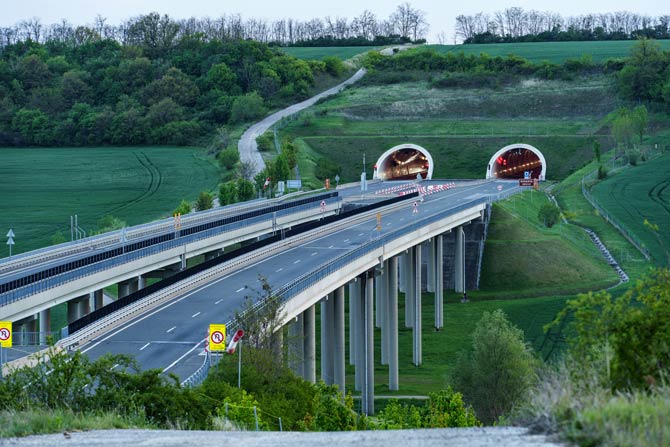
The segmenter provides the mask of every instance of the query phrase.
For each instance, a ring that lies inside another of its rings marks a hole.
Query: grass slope
[[[599,204],[609,211],[624,227],[635,234],[649,250],[654,262],[659,265],[670,266],[670,177],[666,168],[670,162],[670,154],[666,153],[660,157],[623,170],[595,185],[592,190],[595,197]],[[659,228],[656,230],[644,224],[645,220]]]
[[[512,54],[519,56],[534,62],[539,62],[545,60],[558,64],[563,62],[567,59],[575,59],[586,55],[591,57],[594,62],[602,62],[608,59],[627,57],[636,41],[584,41],[582,42],[539,42],[517,43],[486,44],[450,45],[428,45],[424,48],[430,48],[442,53],[452,52],[456,53],[475,54],[485,53],[494,56],[505,56]],[[660,40],[659,42],[664,49],[670,49],[670,40]]]
[[[200,148],[140,147],[136,148],[22,148],[0,149],[0,187],[3,211],[0,215],[0,229],[13,228],[16,235],[15,253],[27,251],[51,244],[51,238],[57,230],[69,239],[70,216],[77,213],[80,225],[90,234],[101,217],[110,214],[133,225],[168,216],[182,198],[193,199],[200,190],[212,190],[218,182],[218,170]],[[8,254],[3,243],[2,256]]]

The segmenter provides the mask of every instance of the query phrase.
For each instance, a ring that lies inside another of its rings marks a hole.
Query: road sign
[[[325,188],[326,190],[330,189],[330,180],[331,179],[327,178],[325,180]]]
[[[526,178],[522,179],[519,179],[519,186],[533,186],[534,182],[534,179]]]
[[[225,344],[226,336],[226,324],[210,324],[209,329],[209,348],[211,352],[218,351],[224,351],[226,348]]]
[[[320,204],[320,206],[321,212],[325,212],[326,210],[326,203],[323,199]]]
[[[498,191],[502,191],[503,187],[502,185],[498,185],[497,188]]]
[[[11,237],[9,237],[7,241],[7,245],[10,245],[11,246],[15,244],[13,238]]]
[[[7,234],[6,237],[9,238],[14,238],[15,236],[15,235],[12,229],[10,229]]]
[[[377,222],[376,229],[377,231],[381,231],[382,227],[382,222],[381,224],[382,217],[381,213],[378,212],[376,215]]]
[[[227,352],[230,354],[234,354],[237,345],[241,339],[244,335],[244,330],[240,329],[238,329],[233,337],[230,342],[227,348]]]
[[[418,203],[415,201],[413,204],[413,213],[416,214],[418,213]]]
[[[0,322],[0,345],[4,348],[8,348],[12,347],[12,322]]]
[[[302,184],[300,179],[296,179],[298,180],[287,180],[286,185],[288,189],[300,189],[302,188]]]

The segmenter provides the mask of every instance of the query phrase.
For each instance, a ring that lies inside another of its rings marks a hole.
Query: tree
[[[206,191],[201,191],[196,201],[195,206],[196,211],[201,211],[213,208],[213,195]]]
[[[271,178],[275,181],[286,181],[290,176],[290,171],[286,155],[283,153],[276,158],[272,171]]]
[[[647,108],[643,105],[639,105],[632,111],[631,115],[633,128],[639,137],[641,144],[646,131],[648,123],[648,115]]]
[[[545,224],[546,227],[550,228],[557,223],[560,216],[560,212],[558,208],[552,203],[544,203],[538,212],[538,219]]]
[[[173,215],[175,214],[184,215],[190,213],[192,210],[191,204],[187,201],[186,200],[182,200],[177,208],[173,211]]]
[[[118,218],[111,215],[106,215],[98,220],[97,225],[97,233],[100,234],[107,232],[119,230],[126,227],[127,223]]]
[[[237,162],[240,160],[239,152],[234,148],[230,148],[220,152],[217,157],[221,166],[228,170],[232,170]]]
[[[490,424],[507,413],[518,403],[535,380],[537,361],[530,349],[524,342],[523,332],[510,323],[503,311],[499,309],[491,313],[485,312],[477,324],[471,338],[471,350],[461,354],[451,379],[455,389],[461,391],[466,401],[472,404],[478,417],[486,424]]]
[[[265,115],[266,109],[263,103],[263,98],[255,92],[252,92],[235,98],[232,105],[230,117],[230,121],[233,123],[247,122]]]
[[[231,181],[219,185],[219,202],[221,206],[232,204],[238,202],[237,190],[237,186],[235,182]]]
[[[592,146],[594,153],[595,158],[598,163],[600,163],[601,159],[601,145],[599,141],[598,140],[594,140]]]
[[[239,178],[236,183],[237,195],[237,199],[242,202],[250,200],[254,198],[255,193],[254,186],[252,182],[248,180],[243,178]]]
[[[617,86],[620,93],[626,99],[661,102],[662,97],[663,86],[666,80],[664,74],[664,69],[666,65],[663,60],[663,54],[657,42],[644,38],[638,41],[631,49],[631,55],[624,67],[617,75]]]
[[[238,177],[251,181],[253,181],[256,168],[256,163],[252,160],[241,161],[238,165]]]

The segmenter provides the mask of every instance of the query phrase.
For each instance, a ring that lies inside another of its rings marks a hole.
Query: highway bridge
[[[259,274],[266,278],[283,301],[282,322],[292,335],[289,349],[293,369],[307,380],[316,381],[315,305],[321,305],[322,349],[321,378],[345,391],[344,372],[347,349],[350,363],[355,365],[356,375],[355,388],[361,391],[364,412],[374,414],[373,386],[374,380],[374,325],[382,329],[382,349],[376,358],[389,367],[389,389],[398,390],[398,290],[405,292],[404,325],[413,329],[413,364],[420,365],[422,360],[421,294],[423,282],[435,296],[436,314],[435,327],[442,327],[442,295],[444,283],[443,252],[445,234],[455,234],[455,258],[453,275],[455,291],[464,290],[464,270],[463,227],[484,217],[489,203],[520,191],[516,181],[489,180],[451,184],[439,181],[415,183],[384,182],[373,185],[364,197],[356,187],[339,191],[341,195],[318,198],[318,213],[337,213],[342,207],[342,196],[356,196],[356,201],[369,203],[377,199],[419,189],[422,196],[399,201],[323,225],[248,252],[169,286],[80,329],[60,342],[63,347],[83,350],[94,358],[110,352],[132,354],[143,368],[159,368],[187,380],[206,371],[208,357],[202,355],[208,324],[232,321],[234,313],[243,308],[245,297],[257,295],[251,290],[260,288]],[[262,232],[246,221],[229,232],[226,241],[207,244],[190,240],[176,248],[168,247],[160,263],[153,263],[151,248],[143,259],[134,259],[123,252],[111,259],[122,258],[121,267],[136,276],[161,266],[185,262],[184,250],[192,254],[208,253],[242,238],[257,238]],[[98,271],[54,287],[2,305],[0,312],[24,302],[27,311],[12,311],[20,317],[40,309],[30,298],[43,294],[54,303],[70,301],[87,286],[97,288],[120,277],[109,273],[120,266],[116,265],[104,270],[106,279],[97,279]],[[303,207],[314,208],[314,201],[296,206],[289,212],[291,225],[310,219]],[[263,213],[263,234],[271,233],[282,216]],[[2,267],[4,284],[17,279],[11,268]],[[344,320],[347,309],[349,317],[349,347],[345,346]],[[67,283],[86,281],[75,293]],[[426,281],[422,281],[422,258],[426,259]],[[79,257],[88,254],[79,247]],[[20,270],[24,276],[34,270]],[[168,221],[155,225],[174,225]],[[141,231],[135,227],[129,234]],[[159,243],[175,243],[173,239]]]

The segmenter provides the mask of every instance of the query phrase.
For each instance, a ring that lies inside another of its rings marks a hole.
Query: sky
[[[98,14],[107,18],[109,24],[117,24],[131,17],[154,11],[176,18],[201,17],[216,17],[226,14],[240,14],[246,18],[252,17],[270,20],[290,17],[301,20],[305,20],[317,17],[346,17],[350,19],[367,9],[374,13],[378,18],[387,18],[403,0],[336,0],[332,1],[292,0],[103,0],[0,0],[0,26],[8,26],[36,16],[47,24],[59,22],[62,18],[75,25],[90,24]],[[430,25],[429,42],[436,43],[438,34],[443,33],[448,39],[448,43],[454,43],[454,29],[455,17],[461,14],[469,15],[481,12],[491,13],[512,6],[560,13],[564,17],[589,13],[600,13],[626,10],[640,14],[656,16],[670,13],[670,5],[665,0],[609,0],[605,1],[565,0],[559,2],[544,0],[525,1],[481,0],[469,0],[463,3],[443,0],[415,0],[408,2],[415,8],[423,10]]]

